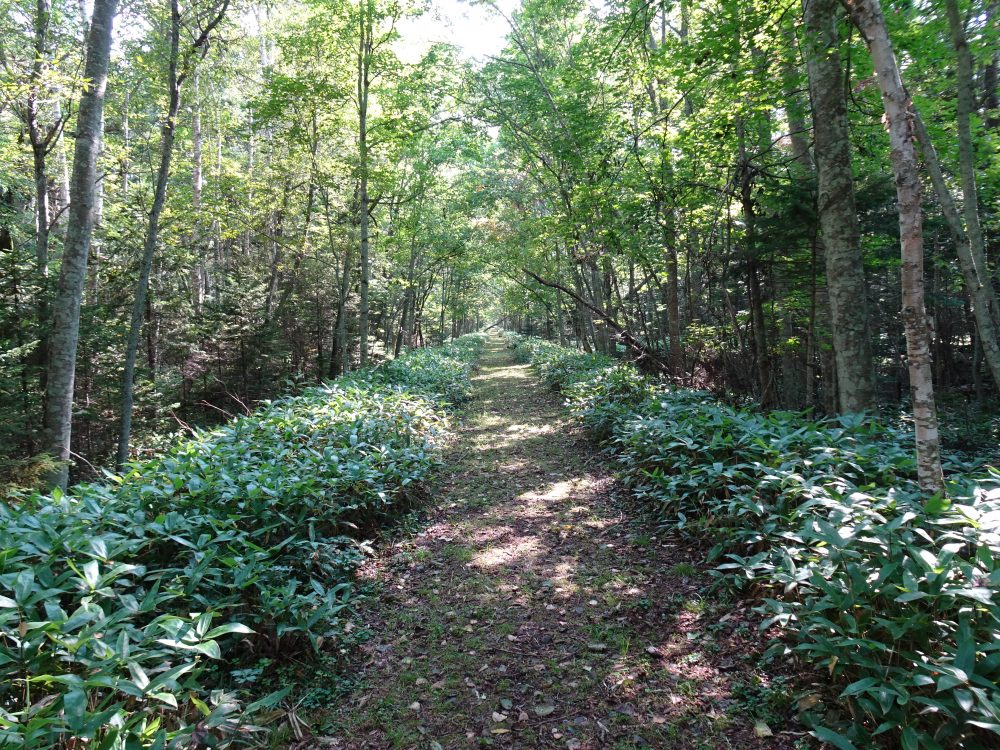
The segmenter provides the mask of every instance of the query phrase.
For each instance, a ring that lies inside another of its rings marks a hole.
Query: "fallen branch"
[[[606,323],[617,335],[622,342],[635,356],[635,362],[641,369],[654,374],[665,374],[670,373],[669,365],[659,357],[655,351],[639,340],[614,319],[598,307],[558,282],[547,280],[526,268],[521,268],[524,273],[542,285],[559,290],[585,307]]]

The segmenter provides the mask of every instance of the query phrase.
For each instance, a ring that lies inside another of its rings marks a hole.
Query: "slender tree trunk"
[[[747,286],[751,318],[753,348],[755,353],[759,397],[763,408],[773,408],[777,403],[767,335],[766,321],[763,309],[763,294],[760,281],[756,231],[756,212],[752,198],[753,169],[749,161],[745,146],[744,127],[740,123],[740,196],[745,225],[745,236],[747,267]]]
[[[555,305],[556,311],[555,322],[557,330],[558,343],[562,346],[566,344],[564,326],[563,311],[561,299],[562,295],[557,291],[555,297]],[[556,263],[555,276],[556,281],[559,281],[561,277],[561,257],[562,243],[557,241],[555,247],[555,259]]]
[[[679,271],[676,224],[673,208],[667,204],[666,197],[673,184],[673,167],[669,139],[670,120],[665,116],[661,116],[666,107],[662,93],[665,84],[657,78],[655,87],[652,81],[647,82],[647,92],[653,117],[662,117],[659,148],[659,184],[655,188],[656,195],[654,212],[661,225],[662,242],[667,271],[667,281],[663,288],[670,366],[674,377],[681,377],[684,369],[684,355],[681,342],[682,328],[680,316]],[[682,5],[682,23],[681,38],[686,44],[688,19],[686,5]],[[651,25],[647,35],[647,45],[652,53],[657,50],[657,42]],[[664,15],[660,29],[660,46],[664,45],[667,25],[666,10],[664,6],[661,10]],[[685,97],[685,112],[691,103]]]
[[[970,295],[966,294],[964,309],[966,323],[973,336],[973,352],[971,366],[971,376],[976,399],[976,403],[979,408],[983,407],[985,394],[980,369],[982,358],[982,349],[978,332],[973,316]]]
[[[812,173],[813,161],[810,151],[805,113],[801,94],[799,92],[799,71],[794,55],[796,44],[795,35],[786,29],[785,36],[787,47],[793,54],[786,55],[782,58],[781,71],[784,97],[792,154],[805,173]],[[804,5],[805,12],[809,12],[813,0],[805,0]]]
[[[818,177],[817,204],[825,261],[832,339],[837,376],[838,410],[847,413],[873,410],[876,405],[876,388],[867,305],[867,292],[854,191],[845,92],[842,84],[843,74],[839,56],[836,22],[838,0],[806,0],[803,4],[807,38],[805,48],[812,103],[816,166]]]
[[[818,297],[817,275],[818,269],[818,238],[814,235],[811,250],[810,283],[810,303],[805,345],[805,405],[807,409],[814,407],[816,403],[816,356]]]
[[[676,223],[673,208],[662,200],[662,241],[667,274],[664,299],[666,310],[669,353],[669,360],[672,373],[675,377],[682,377],[684,370],[684,355],[682,343],[682,329],[680,313],[680,289]],[[673,181],[673,170],[670,161],[669,147],[664,132],[661,148],[662,171],[661,184],[664,195]]]
[[[353,269],[353,245],[349,244],[345,251],[344,271],[341,280],[337,307],[335,341],[336,345],[336,356],[331,358],[331,376],[334,377],[349,372],[351,365],[350,349],[348,337],[347,320],[348,316],[347,303],[350,292],[350,280]]]
[[[38,342],[35,350],[30,356],[30,363],[36,367],[40,386],[44,392],[47,380],[46,367],[48,357],[49,341],[48,329],[50,322],[49,287],[49,217],[50,211],[46,165],[46,147],[42,142],[37,145],[32,144],[34,171],[35,201],[35,268],[39,284],[36,308],[38,328]]]
[[[354,246],[353,242],[347,242],[345,248],[337,303],[334,342],[334,351],[331,355],[330,377],[336,377],[349,371],[350,367],[350,355],[348,342],[347,319],[347,303],[350,290],[350,282],[354,264]],[[332,247],[332,224],[330,213],[328,195],[324,192],[327,225]]]
[[[412,268],[409,275],[410,279],[409,284],[404,300],[404,319],[401,329],[404,347],[411,350],[414,346],[414,337],[416,321],[417,305],[417,292],[414,284]]]
[[[161,138],[159,162],[155,183],[153,200],[148,220],[126,347],[124,371],[122,378],[122,398],[121,417],[115,466],[120,470],[128,459],[132,422],[134,394],[134,381],[139,342],[147,299],[149,280],[160,228],[159,221],[164,207],[172,157],[176,123],[180,100],[180,84],[178,72],[180,29],[180,11],[176,0],[170,0],[170,46],[167,82],[169,100],[167,113],[161,129]]]
[[[446,319],[449,283],[452,273],[449,269],[447,274],[443,273],[441,283],[441,303],[439,324],[440,328],[439,344],[442,345],[445,343],[446,335]]]
[[[48,355],[48,328],[50,320],[49,291],[49,246],[51,211],[49,195],[49,183],[46,162],[51,140],[59,123],[54,124],[49,131],[42,123],[42,102],[45,97],[44,77],[48,66],[48,33],[51,15],[51,5],[49,0],[37,0],[34,21],[34,59],[32,64],[26,104],[22,112],[22,118],[25,124],[32,153],[34,186],[35,250],[35,265],[39,286],[36,305],[38,330],[38,343],[27,361],[36,369],[41,390],[46,390],[46,367]]]
[[[361,270],[359,324],[360,332],[360,365],[363,369],[368,363],[369,318],[370,310],[369,294],[370,274],[369,202],[368,183],[369,156],[367,134],[368,102],[370,82],[369,77],[369,68],[371,59],[373,22],[370,0],[365,0],[360,4],[359,23],[359,42],[357,63],[358,132],[359,182],[359,230]]]
[[[54,136],[56,140],[55,147],[57,151],[59,178],[57,197],[58,206],[56,213],[63,212],[69,206],[69,164],[62,125],[60,125],[64,118],[60,101],[57,95],[53,102],[53,118],[57,125],[58,133]]]
[[[51,15],[51,0],[37,0],[34,22],[34,59],[32,65],[25,117],[33,159],[35,196],[35,242],[36,264],[43,279],[48,276],[48,255],[50,211],[48,178],[46,168],[46,159],[54,130],[48,133],[42,123],[41,105],[44,97],[43,82],[47,67],[48,49],[48,32]]]
[[[252,109],[248,114],[247,170],[246,174],[247,196],[247,205],[254,206],[256,169],[257,164],[256,127]],[[217,119],[217,135],[218,143],[217,148],[219,171],[221,176],[222,131]],[[249,253],[251,238],[251,231],[249,227],[242,235],[241,242],[244,253]],[[224,272],[221,277],[225,278]]]
[[[682,346],[679,295],[679,271],[678,256],[676,246],[676,234],[672,242],[666,248],[667,279],[665,300],[668,314],[668,324],[669,358],[672,374],[676,377],[681,377],[684,372],[684,355]]]
[[[156,324],[151,305],[147,306],[149,279],[159,235],[160,219],[165,203],[175,137],[176,124],[180,103],[180,93],[186,74],[178,70],[180,58],[181,15],[178,0],[168,0],[170,12],[170,47],[167,78],[168,108],[161,130],[160,157],[156,176],[153,199],[148,220],[126,348],[125,364],[122,381],[122,408],[116,459],[119,471],[128,459],[132,421],[135,369],[144,313],[149,317],[149,354],[150,368],[155,371],[158,357],[157,346],[158,339]],[[209,31],[221,21],[229,1],[224,0],[216,18],[208,24],[191,49],[195,52],[199,51],[207,41]]]
[[[130,92],[126,90],[124,96],[122,127],[123,146],[122,165],[122,187],[123,199],[128,195],[130,184],[130,153],[131,143],[130,120]]]
[[[40,142],[37,146],[32,144],[35,194],[35,261],[37,273],[42,281],[43,290],[40,296],[39,309],[40,322],[44,325],[47,317],[47,306],[45,298],[45,281],[48,277],[49,251],[49,239],[50,207],[48,177],[46,167],[46,159],[47,149],[44,143]]]
[[[913,124],[917,140],[920,144],[925,164],[944,216],[951,232],[965,283],[971,297],[973,314],[983,350],[983,354],[995,385],[1000,389],[1000,304],[991,281],[991,277],[984,251],[976,252],[964,227],[962,217],[949,188],[934,145],[919,113],[913,110]]]
[[[201,216],[203,192],[203,144],[201,115],[200,78],[196,68],[193,78],[194,95],[191,132],[193,150],[192,159],[192,207],[195,213],[191,238],[196,257],[195,264],[191,271],[191,280],[192,302],[195,313],[200,312],[205,300],[207,281],[205,254],[202,244],[201,227]]]
[[[44,426],[46,448],[60,464],[47,478],[50,487],[65,487],[68,480],[72,425],[72,412],[82,296],[85,283],[94,216],[93,209],[97,171],[97,157],[100,149],[102,120],[114,18],[118,0],[95,0],[88,36],[84,78],[88,81],[78,107],[73,169],[70,187],[70,206],[60,276],[54,300]]]
[[[267,327],[272,322],[276,306],[279,283],[281,277],[284,253],[284,224],[292,188],[290,176],[285,179],[281,207],[271,215],[269,221],[271,233],[271,259],[267,287],[265,297],[263,327]]]
[[[605,354],[609,353],[610,345],[609,332],[602,315],[607,316],[607,309],[599,276],[599,270],[596,262],[589,258],[586,262],[586,267],[588,274],[583,276],[582,280],[585,287],[589,282],[589,298],[593,305],[601,314],[589,316],[595,351]]]
[[[419,223],[412,229],[406,280],[406,285],[403,298],[401,318],[394,347],[394,356],[399,356],[402,347],[409,349],[413,347],[413,337],[417,303],[415,283],[415,272],[418,259],[417,240],[417,234],[420,228]],[[423,205],[423,196],[417,204],[416,213],[418,218]]]
[[[1000,308],[992,283],[987,258],[983,231],[980,219],[975,150],[970,122],[975,111],[975,100],[973,88],[973,62],[957,0],[945,0],[946,13],[957,60],[955,84],[957,92],[956,124],[959,138],[959,163],[963,198],[962,205],[970,257],[962,264],[964,270],[967,266],[966,279],[973,297],[975,314],[985,357],[996,387],[1000,390],[1000,341],[996,332],[1000,323]]]
[[[592,314],[588,312],[583,302],[585,295],[582,280],[582,275],[579,264],[574,262],[571,267],[575,292],[576,314],[579,326],[579,335],[582,347],[587,354],[591,353],[594,349],[591,344],[593,330],[592,321]]]
[[[425,345],[423,334],[423,322],[426,304],[433,289],[434,283],[434,274],[432,274],[427,284],[427,288],[419,295],[413,312],[411,316],[410,334],[411,346],[422,349]]]
[[[863,37],[872,57],[883,102],[891,147],[891,159],[896,182],[901,244],[901,272],[902,318],[905,331],[910,385],[915,425],[918,480],[922,489],[929,492],[942,491],[944,486],[940,452],[940,438],[932,378],[931,339],[924,299],[923,249],[921,185],[915,148],[912,104],[903,86],[883,15],[878,0],[842,0]]]

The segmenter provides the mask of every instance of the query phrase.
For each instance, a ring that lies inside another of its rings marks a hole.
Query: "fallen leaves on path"
[[[599,748],[791,748],[801,733],[773,731],[781,687],[754,666],[761,644],[749,613],[721,601],[705,602],[706,579],[686,548],[625,521],[614,478],[602,470],[600,451],[568,421],[557,396],[546,390],[495,341],[488,349],[475,382],[477,391],[433,493],[435,502],[425,527],[371,561],[364,574],[384,592],[367,603],[360,620],[371,625],[372,640],[363,646],[362,687],[341,703],[317,711],[316,722],[327,728],[325,741],[343,749],[499,747],[592,750]]]

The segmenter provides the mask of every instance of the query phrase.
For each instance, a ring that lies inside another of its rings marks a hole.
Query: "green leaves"
[[[842,735],[826,727],[817,727],[813,732],[814,736],[823,741],[841,750],[857,750],[855,745]]]
[[[789,413],[764,414],[732,408],[703,393],[670,389],[644,380],[634,369],[541,342],[511,337],[517,351],[566,394],[576,416],[602,439],[637,500],[664,524],[685,533],[714,539],[719,578],[729,587],[765,596],[759,608],[766,627],[781,626],[798,653],[846,683],[840,694],[853,719],[834,714],[813,717],[815,737],[837,748],[870,747],[875,735],[893,731],[903,747],[935,748],[967,742],[978,745],[1000,718],[1000,611],[996,598],[1000,580],[1000,475],[995,469],[952,480],[948,498],[923,496],[914,480],[911,435],[852,418],[814,421]]]
[[[316,647],[321,636],[329,639],[342,610],[351,603],[353,574],[363,557],[360,547],[365,534],[390,521],[420,497],[419,484],[439,465],[438,440],[448,425],[443,403],[467,397],[471,367],[483,341],[467,336],[439,349],[416,352],[375,371],[360,373],[270,404],[223,427],[174,444],[161,457],[135,465],[110,484],[78,485],[69,496],[30,496],[19,507],[0,506],[0,678],[6,688],[0,744],[57,747],[68,735],[93,741],[96,747],[164,747],[168,742],[186,746],[192,733],[191,706],[201,715],[199,731],[211,730],[221,742],[234,725],[237,702],[207,687],[219,684],[219,663],[269,647],[287,653]],[[282,698],[277,694],[252,706],[265,707]]]

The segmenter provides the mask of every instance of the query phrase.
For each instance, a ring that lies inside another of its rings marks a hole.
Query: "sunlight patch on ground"
[[[535,559],[540,551],[540,546],[537,538],[531,537],[522,537],[507,544],[488,548],[475,555],[470,564],[476,568],[489,569],[505,566],[509,566],[516,563],[522,564]]]
[[[552,569],[550,579],[558,583],[559,587],[556,592],[568,596],[579,592],[580,588],[578,584],[574,580],[579,568],[575,561],[565,559],[555,565]]]
[[[499,465],[497,469],[506,473],[520,473],[528,471],[531,469],[531,464],[527,461],[523,459],[519,459]]]
[[[513,424],[508,427],[506,433],[525,433],[529,435],[539,435],[552,434],[557,431],[551,423],[545,423],[540,425],[520,424]]]
[[[564,509],[558,507],[559,503],[593,492],[597,485],[588,478],[574,478],[553,483],[547,487],[524,492],[516,497],[519,502],[515,515],[520,518],[529,519],[536,519],[556,516],[557,513],[566,513]],[[589,519],[584,521],[574,520],[576,524],[599,529],[611,525],[610,521],[602,519]],[[590,509],[585,506],[575,505],[571,507],[575,514],[589,513]]]
[[[569,498],[576,488],[576,480],[567,480],[554,483],[544,494],[538,495],[538,499],[552,501],[561,501]]]
[[[512,366],[498,371],[486,372],[473,376],[472,379],[474,382],[483,381],[525,380],[530,378],[529,368],[528,364],[521,366]]]
[[[472,532],[472,539],[475,544],[482,545],[498,542],[511,536],[514,534],[514,529],[509,526],[499,525],[501,526],[487,526],[481,527]]]
[[[552,428],[541,428],[537,429],[523,429],[515,431],[493,432],[478,438],[474,438],[474,442],[479,450],[499,450],[508,449],[528,441],[536,439],[540,436],[548,434]]]

